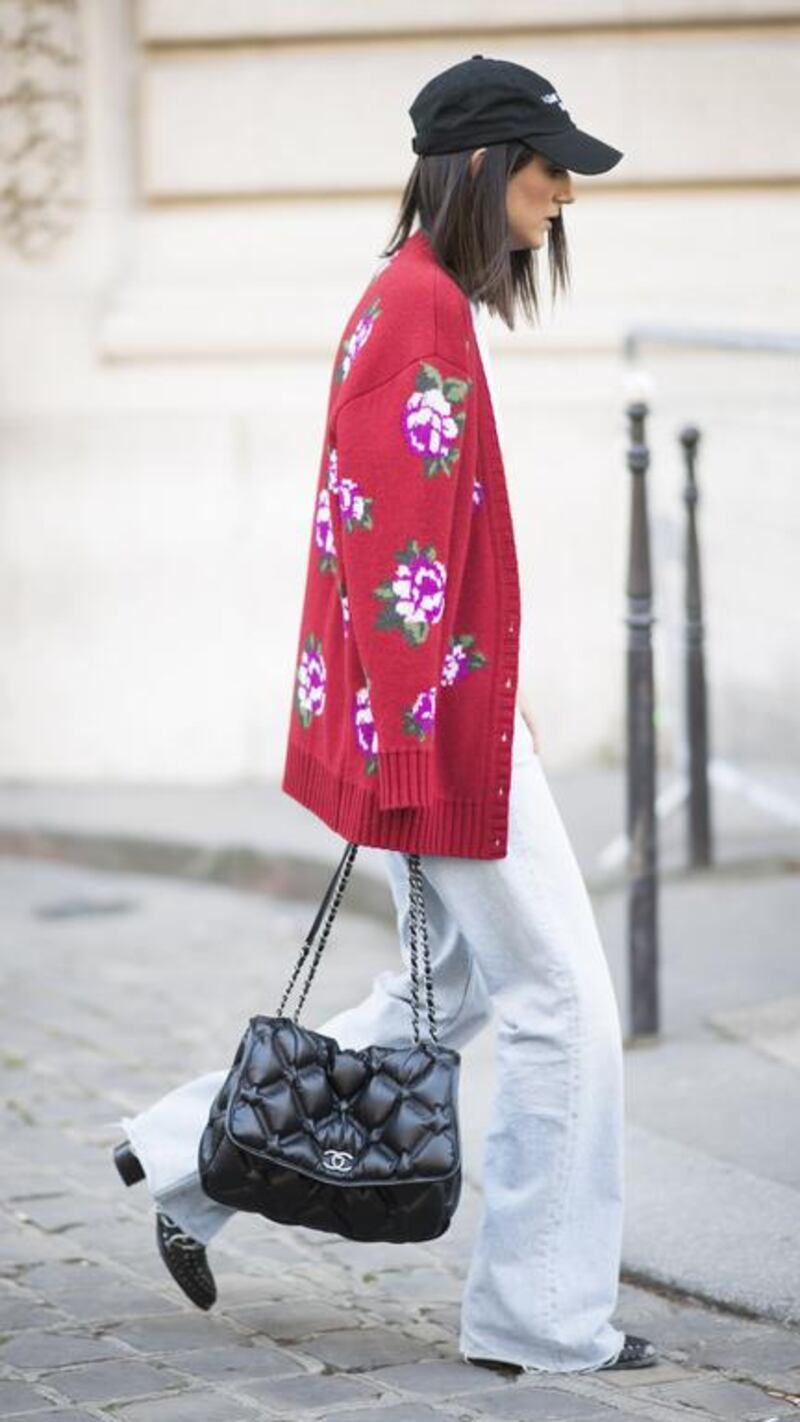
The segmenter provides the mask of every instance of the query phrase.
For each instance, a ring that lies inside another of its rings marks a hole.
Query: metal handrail
[[[623,338],[623,354],[629,362],[635,359],[644,344],[655,344],[726,350],[755,351],[777,353],[789,353],[800,352],[800,333],[790,332],[753,331],[664,325],[656,323],[646,323],[629,328]]]

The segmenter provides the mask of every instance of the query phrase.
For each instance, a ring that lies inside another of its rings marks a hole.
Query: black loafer
[[[131,1186],[145,1178],[145,1173],[138,1158],[132,1148],[129,1141],[125,1140],[113,1149],[113,1160],[119,1174],[126,1186]]]
[[[624,1343],[619,1353],[614,1360],[601,1364],[598,1369],[592,1371],[645,1367],[653,1365],[658,1361],[658,1355],[652,1342],[642,1337],[625,1333]],[[504,1374],[517,1374],[525,1371],[521,1365],[503,1360],[476,1358],[466,1356],[465,1361],[477,1365],[491,1368]]]
[[[207,1260],[205,1246],[183,1230],[162,1211],[156,1211],[156,1235],[159,1252],[166,1267],[177,1284],[186,1295],[199,1309],[208,1310],[217,1298],[216,1285]]]

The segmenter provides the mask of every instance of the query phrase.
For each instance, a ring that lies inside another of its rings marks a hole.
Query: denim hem
[[[468,1359],[479,1359],[503,1362],[521,1368],[526,1374],[539,1373],[586,1373],[593,1372],[615,1361],[619,1356],[622,1350],[622,1345],[609,1357],[595,1364],[570,1367],[561,1365],[526,1362],[516,1358],[499,1357],[498,1353],[502,1350],[484,1354],[474,1349],[460,1345],[459,1350],[459,1356],[465,1363]]]

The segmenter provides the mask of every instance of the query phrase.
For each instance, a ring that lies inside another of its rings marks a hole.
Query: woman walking
[[[377,976],[367,997],[314,1029],[351,1048],[408,1043],[410,1003],[407,853],[420,853],[441,1044],[458,1049],[495,1017],[497,1091],[485,1147],[482,1212],[462,1303],[459,1352],[466,1362],[513,1371],[571,1372],[649,1366],[658,1358],[653,1343],[615,1328],[623,1215],[623,1054],[617,1003],[586,888],[543,770],[533,722],[518,687],[520,596],[516,551],[483,320],[484,307],[513,327],[516,307],[530,319],[537,314],[536,250],[547,246],[552,294],[569,283],[562,207],[573,200],[571,172],[601,173],[618,163],[622,153],[577,127],[551,82],[522,65],[476,55],[431,78],[410,107],[417,156],[391,243],[346,324],[332,374],[310,541],[282,788],[349,841],[381,847],[397,912],[403,967]],[[146,1178],[155,1203],[159,1249],[176,1282],[203,1308],[216,1298],[205,1247],[233,1212],[204,1195],[197,1172],[197,1144],[226,1069],[189,1082],[124,1124],[128,1139],[115,1155],[124,1179]]]

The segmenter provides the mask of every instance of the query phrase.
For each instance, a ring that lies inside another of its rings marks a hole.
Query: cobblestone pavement
[[[109,1160],[120,1114],[139,1108],[182,1079],[229,1061],[245,1019],[254,1010],[273,1011],[311,917],[308,905],[272,902],[219,887],[8,858],[0,863],[3,912],[0,1062],[3,1078],[0,1244],[0,1416],[124,1422],[209,1422],[336,1417],[340,1422],[523,1419],[599,1422],[603,1419],[759,1419],[800,1417],[800,1331],[677,1299],[622,1281],[616,1324],[654,1338],[664,1359],[656,1368],[612,1374],[505,1377],[461,1362],[457,1346],[459,1301],[481,1195],[469,1185],[448,1234],[425,1245],[358,1245],[330,1236],[240,1216],[209,1247],[220,1299],[209,1315],[193,1309],[171,1282],[157,1255],[146,1187],[123,1188]],[[312,1024],[364,991],[372,973],[396,961],[390,933],[343,909],[302,1019]]]

